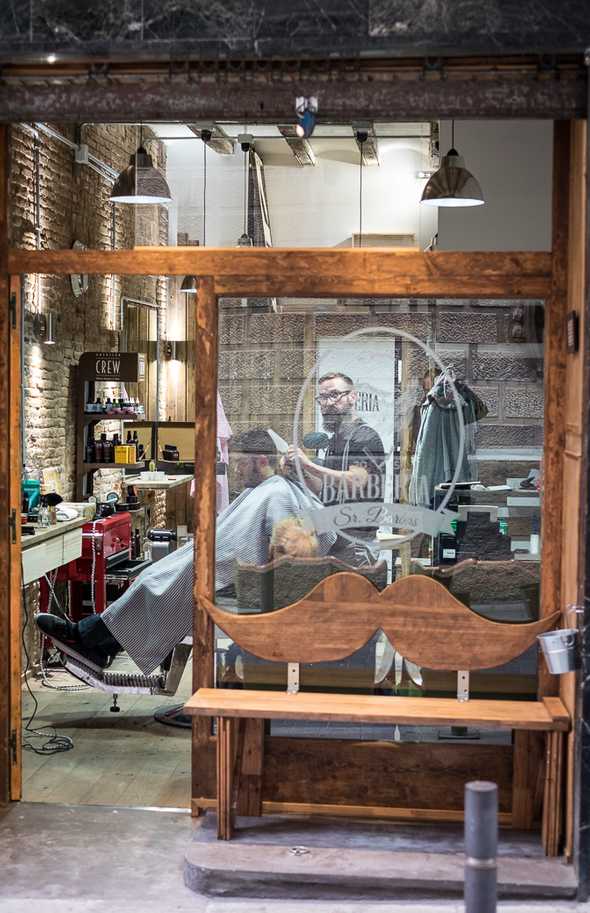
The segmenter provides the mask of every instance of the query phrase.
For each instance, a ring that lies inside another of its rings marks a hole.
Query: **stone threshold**
[[[184,883],[194,891],[210,896],[332,900],[393,900],[403,898],[450,898],[462,895],[464,860],[462,849],[462,827],[453,825],[399,825],[395,823],[298,816],[269,816],[261,818],[238,818],[236,836],[230,841],[217,841],[215,813],[207,813],[197,824],[184,864]],[[538,835],[501,830],[498,865],[498,896],[505,899],[574,898],[578,885],[572,868],[559,859],[547,859],[542,852]]]

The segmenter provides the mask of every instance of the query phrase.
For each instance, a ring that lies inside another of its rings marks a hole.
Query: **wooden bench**
[[[291,719],[426,726],[475,726],[483,730],[502,730],[516,733],[545,732],[546,758],[544,777],[542,839],[546,854],[557,855],[560,836],[559,802],[563,779],[562,764],[564,735],[570,727],[569,715],[559,698],[545,698],[541,701],[467,700],[469,671],[501,665],[521,654],[558,621],[559,613],[529,624],[496,623],[483,618],[455,599],[441,584],[427,577],[405,577],[380,592],[357,573],[340,573],[325,579],[304,598],[279,611],[253,616],[239,616],[221,610],[202,594],[198,602],[220,628],[243,648],[262,658],[287,663],[295,682],[299,663],[340,659],[364,645],[380,628],[399,652],[417,664],[436,669],[457,670],[464,699],[276,692],[205,688],[195,692],[186,705],[187,713],[217,718],[217,798],[219,839],[230,839],[233,832],[234,773],[243,750],[244,725],[239,720]]]

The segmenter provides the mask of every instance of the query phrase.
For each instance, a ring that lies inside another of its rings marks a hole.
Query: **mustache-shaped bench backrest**
[[[521,654],[535,642],[537,636],[555,626],[560,616],[559,611],[533,623],[499,623],[483,618],[450,594],[442,584],[428,577],[413,575],[396,580],[380,593],[368,580],[355,572],[341,572],[324,579],[303,598],[282,609],[257,615],[238,615],[222,610],[197,591],[198,601],[217,625],[243,649],[261,658],[272,661],[311,663],[343,659],[362,647],[381,629],[398,652],[418,665],[437,670],[475,670],[495,667],[508,662]]]

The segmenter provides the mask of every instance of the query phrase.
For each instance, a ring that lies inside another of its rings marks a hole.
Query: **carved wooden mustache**
[[[554,627],[560,616],[559,611],[534,623],[499,623],[481,617],[449,593],[442,584],[426,576],[412,575],[396,581],[380,592],[365,578],[355,573],[341,572],[326,578],[302,599],[280,610],[256,615],[237,615],[221,609],[203,595],[198,593],[198,600],[216,624],[243,649],[261,658],[273,661],[309,663],[343,659],[363,647],[377,631],[382,630],[398,652],[420,666],[443,670],[472,670],[496,667],[509,661],[522,653],[535,642],[537,635]]]

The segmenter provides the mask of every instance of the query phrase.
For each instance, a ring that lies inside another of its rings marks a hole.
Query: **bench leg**
[[[257,719],[239,719],[238,724],[238,748],[235,766],[235,776],[236,814],[246,816],[262,816],[262,777],[264,742],[264,721]]]
[[[546,736],[546,755],[543,809],[542,836],[543,847],[547,856],[558,856],[562,830],[563,764],[564,734],[562,732],[548,732]]]
[[[233,771],[233,719],[229,718],[217,717],[217,833],[218,839],[227,840],[231,839],[233,832],[232,799]]]
[[[545,742],[543,733],[534,732],[523,730],[515,730],[514,735],[513,759],[512,814],[512,828],[520,830],[531,830],[534,826],[536,809],[535,804],[537,792],[537,772],[543,770],[543,759]]]

